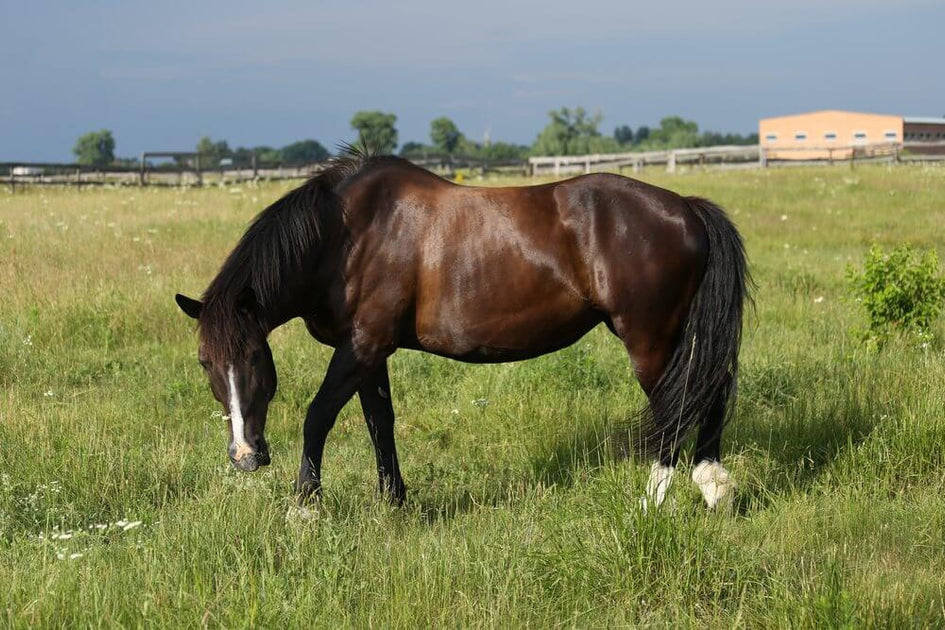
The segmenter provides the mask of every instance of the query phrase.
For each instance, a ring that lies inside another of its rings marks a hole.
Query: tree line
[[[759,135],[700,131],[697,122],[671,115],[662,119],[658,127],[618,125],[610,136],[601,131],[603,116],[599,112],[592,114],[581,107],[563,107],[549,112],[549,121],[530,146],[486,139],[480,142],[468,138],[449,117],[442,116],[430,122],[429,142],[408,141],[399,147],[399,155],[416,159],[427,157],[461,158],[495,162],[520,160],[537,155],[574,155],[683,148],[729,144],[757,144]],[[332,153],[315,139],[300,140],[279,148],[264,146],[230,148],[228,141],[203,136],[193,149],[201,155],[201,166],[211,168],[226,164],[246,166],[255,158],[258,164],[305,164],[323,161]],[[395,114],[376,110],[361,110],[352,117],[351,127],[357,134],[355,145],[364,145],[382,154],[394,154],[398,148],[397,118]],[[72,149],[79,163],[85,165],[138,164],[137,158],[115,158],[115,138],[110,130],[104,129],[83,134]]]

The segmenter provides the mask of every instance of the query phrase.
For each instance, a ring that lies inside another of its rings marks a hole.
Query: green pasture
[[[301,420],[326,368],[329,350],[310,339],[299,321],[273,332],[271,342],[280,378],[267,429],[274,465],[255,474],[238,473],[226,461],[226,428],[197,361],[193,324],[174,305],[173,293],[200,294],[252,216],[287,189],[287,184],[189,189],[99,189],[43,188],[0,190],[0,626],[21,627],[604,627],[945,627],[945,321],[937,321],[935,338],[896,337],[879,352],[869,350],[852,331],[866,322],[847,290],[845,268],[859,263],[872,242],[935,248],[945,260],[945,167],[875,165],[684,173],[646,172],[640,177],[681,193],[707,196],[726,208],[744,236],[759,292],[745,331],[738,414],[725,435],[724,459],[740,487],[732,513],[706,513],[685,454],[666,509],[645,515],[638,508],[649,464],[624,457],[620,426],[644,402],[621,344],[602,326],[565,351],[527,362],[477,367],[404,350],[390,360],[397,438],[410,503],[398,510],[378,499],[372,449],[357,401],[345,408],[326,448],[324,500],[300,511],[291,492],[301,447]]]

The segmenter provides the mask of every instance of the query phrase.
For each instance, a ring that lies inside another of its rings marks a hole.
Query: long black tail
[[[722,404],[727,420],[734,406],[736,390],[744,304],[753,286],[741,237],[723,210],[706,199],[687,197],[690,208],[703,222],[708,236],[709,250],[706,272],[690,308],[684,332],[665,371],[652,392],[646,421],[641,425],[643,450],[650,455],[664,455],[675,450],[693,428],[702,423],[716,402]]]

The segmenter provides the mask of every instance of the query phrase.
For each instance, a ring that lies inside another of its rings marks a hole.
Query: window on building
[[[886,131],[884,135],[885,138],[889,140],[896,140],[898,135],[896,131]]]
[[[824,135],[824,139],[828,141],[834,141],[838,138],[836,132],[826,132]]]
[[[771,142],[772,142],[776,141],[778,137],[777,133],[769,133],[765,135],[765,137],[766,141]]]
[[[867,137],[867,133],[862,131],[858,131],[853,134],[854,135],[854,139],[866,139]]]
[[[796,141],[804,141],[808,138],[806,132],[796,132],[794,137]]]

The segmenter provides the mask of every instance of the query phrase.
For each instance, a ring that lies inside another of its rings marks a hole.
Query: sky
[[[329,148],[356,138],[349,121],[358,109],[376,109],[396,113],[400,141],[429,141],[429,121],[439,116],[450,116],[469,138],[531,143],[548,119],[547,111],[566,105],[602,112],[604,134],[621,124],[657,126],[662,116],[679,115],[698,122],[701,130],[756,132],[758,118],[821,109],[839,109],[909,115],[945,116],[945,2],[920,0],[751,0],[630,2],[626,0],[513,1],[312,0],[305,2],[188,1],[182,2],[4,0],[0,25],[0,161],[71,161],[75,139],[87,130],[112,129],[118,156],[135,156],[144,151],[192,150],[201,135],[229,141],[230,146],[281,145],[313,137]]]

